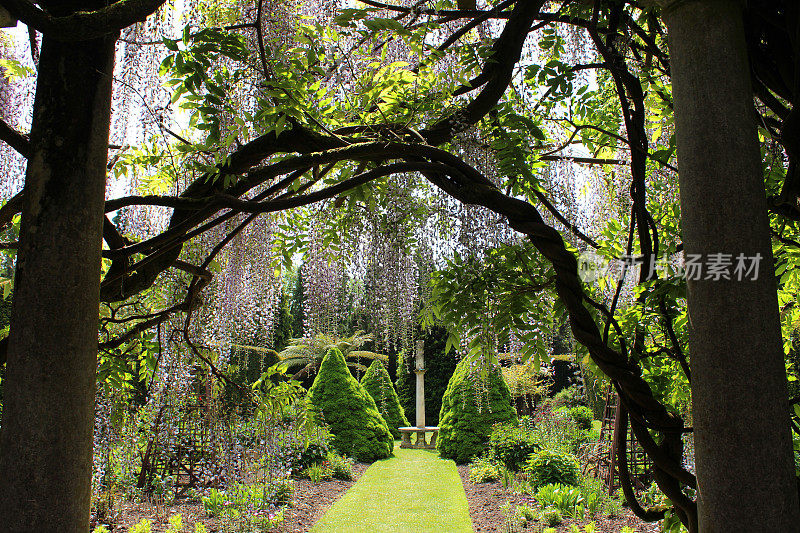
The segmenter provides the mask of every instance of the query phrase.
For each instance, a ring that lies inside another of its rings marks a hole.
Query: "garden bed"
[[[294,479],[294,494],[291,506],[286,508],[284,514],[284,522],[274,531],[284,533],[299,533],[309,531],[313,525],[330,507],[339,498],[360,478],[369,465],[362,463],[355,463],[352,469],[353,481],[330,480],[314,483],[306,479]],[[148,502],[122,502],[118,508],[117,525],[109,531],[118,532],[125,532],[145,518],[153,522],[152,533],[163,533],[169,527],[168,518],[177,514],[181,515],[185,531],[194,531],[194,524],[199,522],[205,525],[209,532],[218,531],[219,527],[217,520],[207,517],[201,501],[180,499],[167,506],[156,505]]]
[[[534,497],[524,494],[520,494],[504,489],[500,482],[472,483],[469,478],[469,465],[460,465],[458,469],[467,498],[473,528],[476,533],[491,532],[506,532],[515,530],[507,528],[507,512],[503,507],[507,502],[512,509],[518,505],[527,505],[534,508],[539,507]],[[558,533],[569,533],[571,525],[576,524],[582,528],[591,521],[595,523],[597,533],[619,533],[623,527],[628,526],[638,533],[654,533],[659,531],[659,523],[646,523],[639,519],[627,508],[623,508],[622,512],[618,518],[610,518],[598,515],[592,520],[579,521],[566,519],[559,525],[554,527]],[[520,531],[539,531],[547,526],[534,523],[534,526]]]

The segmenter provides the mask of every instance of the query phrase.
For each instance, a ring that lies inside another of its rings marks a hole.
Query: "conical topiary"
[[[307,396],[307,405],[313,419],[320,416],[323,422],[329,425],[332,435],[331,444],[337,452],[367,462],[389,457],[394,447],[394,440],[385,421],[378,411],[375,402],[360,383],[352,376],[340,351],[334,348],[328,351],[321,364],[316,378]]]
[[[441,457],[454,460],[458,464],[466,463],[481,453],[495,423],[517,422],[516,412],[511,403],[510,393],[498,367],[487,365],[487,375],[481,376],[477,370],[471,371],[475,361],[464,359],[457,365],[444,394],[439,419],[439,433],[437,448]]]
[[[409,424],[387,371],[383,364],[379,360],[374,360],[361,380],[362,385],[374,400],[379,411],[385,420],[394,439],[400,439],[399,427],[407,427]]]

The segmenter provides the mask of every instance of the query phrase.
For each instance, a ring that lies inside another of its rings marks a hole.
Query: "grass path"
[[[392,532],[469,533],[473,531],[464,490],[454,461],[440,459],[435,451],[401,449],[395,446],[394,457],[373,463],[362,476],[328,511],[312,529],[312,533],[352,533]]]

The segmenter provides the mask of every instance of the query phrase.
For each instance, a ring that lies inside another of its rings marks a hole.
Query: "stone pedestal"
[[[402,441],[400,445],[401,448],[429,449],[435,449],[437,438],[439,428],[434,426],[426,426],[425,413],[424,376],[426,370],[424,366],[424,340],[419,340],[416,344],[415,364],[416,384],[416,400],[415,404],[416,416],[416,426],[400,427]],[[416,442],[412,443],[411,436],[414,432],[417,435]],[[426,442],[426,433],[432,433],[430,442]]]

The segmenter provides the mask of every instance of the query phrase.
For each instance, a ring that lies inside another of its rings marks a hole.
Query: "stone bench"
[[[402,427],[398,428],[401,434],[402,440],[399,448],[424,449],[435,449],[439,426],[431,426],[415,427]],[[411,440],[411,436],[414,432],[417,434],[416,442],[412,444]],[[426,433],[430,433],[432,434],[430,442],[426,442]]]

